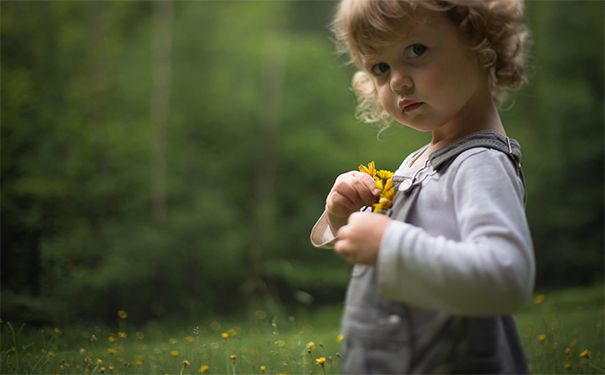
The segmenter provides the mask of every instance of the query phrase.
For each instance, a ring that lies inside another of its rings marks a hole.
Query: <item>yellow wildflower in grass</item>
[[[101,373],[104,373],[105,371],[105,367],[101,367],[100,370]]]
[[[108,367],[110,371],[113,371],[114,370],[114,366],[110,366]]]
[[[564,367],[567,369],[571,369],[571,364],[570,363],[566,363]]]
[[[186,336],[185,338],[185,342],[189,344],[194,342],[196,340],[191,336]]]
[[[178,341],[174,338],[170,338],[169,341],[170,344],[175,345],[177,342]]]
[[[235,355],[231,355],[230,358],[234,364],[236,362],[237,356]]]
[[[183,361],[183,366],[186,367],[190,365],[190,363],[186,360]]]
[[[109,348],[108,351],[109,354],[115,354],[116,352],[116,350],[112,348]]]
[[[571,349],[570,348],[566,348],[565,350],[565,354],[568,355],[572,354],[571,353]]]
[[[209,368],[210,367],[206,365],[202,365],[198,371],[199,373],[203,373],[207,371]]]
[[[60,329],[56,327],[54,329],[55,334],[56,333],[61,333]]]
[[[319,357],[321,358],[316,359],[316,364],[318,364],[322,366],[323,367],[325,363],[326,359],[325,357]]]
[[[118,311],[118,314],[119,318],[123,319],[127,318],[128,314],[123,310],[119,310],[121,311]]]
[[[266,367],[264,366],[260,366],[260,369],[262,373],[264,373],[266,369]]]
[[[336,340],[339,342],[343,342],[342,341],[344,337],[343,334],[339,334]]]
[[[591,351],[590,351],[587,349],[586,349],[578,356],[582,357],[591,358]]]
[[[546,337],[544,334],[542,334],[538,336],[538,340],[540,341],[544,341]]]
[[[534,302],[535,304],[539,304],[543,302],[544,301],[544,297],[546,297],[542,294],[535,296]]]
[[[314,342],[308,342],[306,346],[306,350],[310,352],[311,351],[315,349],[315,345]]]
[[[119,332],[118,335],[118,337],[122,338],[126,338],[127,336],[128,335],[124,332]]]
[[[103,365],[103,361],[101,359],[97,359],[96,364],[101,366]]]
[[[375,163],[373,161],[368,164],[368,167],[363,166],[365,165],[360,165],[359,168],[360,171],[364,173],[366,173],[373,177],[376,175]]]
[[[116,339],[115,336],[110,336],[109,339],[109,340],[112,344]]]
[[[79,351],[79,354],[82,355],[86,355],[86,350],[83,348],[82,347]]]
[[[223,332],[221,335],[222,338],[225,339],[229,337],[229,334],[227,332]]]
[[[47,357],[53,357],[54,356],[54,352],[50,351],[49,351],[47,355],[49,356]]]
[[[174,357],[178,356],[178,351],[173,350],[170,354],[172,354],[170,355]]]

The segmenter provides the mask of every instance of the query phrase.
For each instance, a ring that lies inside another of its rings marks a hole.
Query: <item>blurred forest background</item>
[[[198,319],[223,314],[237,315],[254,308],[305,309],[342,302],[351,267],[330,251],[314,249],[308,241],[311,228],[322,212],[326,196],[337,175],[373,160],[380,169],[395,170],[406,155],[430,141],[429,135],[395,126],[378,140],[377,130],[354,119],[355,98],[349,86],[354,69],[336,55],[327,29],[336,1],[256,1],[110,2],[3,2],[1,6],[1,279],[1,319],[39,323],[82,321],[113,321],[117,310],[127,310],[133,323],[159,319]],[[527,210],[538,260],[538,289],[602,284],[604,260],[604,3],[596,1],[527,1],[527,21],[533,33],[530,84],[514,93],[501,114],[509,135],[521,142],[528,193]]]

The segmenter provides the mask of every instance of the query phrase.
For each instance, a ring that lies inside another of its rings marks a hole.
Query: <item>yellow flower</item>
[[[112,344],[115,340],[115,336],[110,336],[109,339],[109,340]]]
[[[324,365],[326,360],[325,357],[321,357],[317,359],[316,360],[316,364],[318,364],[322,365],[323,368]]]
[[[368,164],[368,167],[366,167],[362,165],[359,166],[359,170],[362,172],[366,173],[373,177],[376,175],[375,163],[373,161]]]
[[[190,365],[190,363],[186,360],[183,361],[183,366],[186,367]]]
[[[260,366],[260,370],[264,373],[266,369],[266,367],[264,366]]]
[[[101,367],[100,372],[103,373],[105,372],[105,367]]]
[[[543,302],[544,301],[544,297],[546,297],[542,294],[535,296],[534,302],[535,304],[539,304]]]
[[[544,334],[542,334],[538,336],[538,340],[540,341],[544,341],[546,337]]]
[[[339,334],[337,338],[338,343],[339,342],[343,342],[342,341],[344,337],[343,334]]]
[[[174,351],[174,350],[170,352],[171,356],[175,357],[178,356],[178,351]]]
[[[570,363],[566,363],[564,367],[567,369],[571,369],[571,364]]]
[[[79,351],[79,354],[82,355],[86,355],[86,350],[83,348],[82,347]]]
[[[223,332],[221,335],[223,339],[225,339],[229,337],[229,334],[227,332]]]
[[[126,338],[127,336],[128,335],[124,332],[119,332],[118,335],[118,337],[122,338]]]
[[[232,361],[232,362],[236,363],[235,362],[237,358],[236,355],[231,355],[230,358]]]
[[[206,365],[203,365],[203,367],[202,365],[198,371],[199,373],[203,373],[207,371],[210,368]]]
[[[590,351],[587,349],[585,350],[578,356],[582,357],[591,358],[591,351]]]
[[[377,177],[383,180],[391,179],[394,173],[386,170],[381,170],[376,173],[376,175]]]
[[[112,371],[114,370],[114,367],[113,366],[109,366],[109,370]]]
[[[103,365],[103,361],[101,359],[97,359],[96,364],[101,366]]]
[[[116,350],[112,348],[109,348],[108,351],[109,354],[115,354],[116,352]]]
[[[49,356],[47,357],[53,357],[54,356],[54,352],[50,351],[49,351],[47,355]]]
[[[186,336],[185,339],[186,342],[188,343],[192,343],[196,340],[191,336]]]
[[[565,354],[569,355],[571,353],[571,349],[570,348],[566,348],[565,350]]]
[[[307,351],[311,351],[315,349],[315,345],[314,342],[311,342],[307,343],[306,347]]]
[[[119,318],[123,319],[127,318],[128,314],[123,310],[119,310],[121,311],[118,311],[118,314]]]
[[[56,327],[54,329],[55,334],[56,333],[61,333],[60,329]]]
[[[169,338],[169,343],[173,345],[177,343],[177,340],[175,338],[171,338],[170,340]]]

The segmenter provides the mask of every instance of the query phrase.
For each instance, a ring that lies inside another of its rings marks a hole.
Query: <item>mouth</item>
[[[399,108],[403,111],[407,113],[409,113],[421,107],[424,103],[425,102],[418,102],[407,99],[402,99],[404,100],[399,101]]]

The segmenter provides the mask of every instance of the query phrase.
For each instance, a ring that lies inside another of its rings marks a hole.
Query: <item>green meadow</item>
[[[35,328],[22,326],[17,322],[1,322],[1,374],[276,374],[334,374],[339,372],[340,355],[339,308],[331,307],[297,315],[272,316],[264,310],[253,311],[248,318],[237,321],[216,318],[193,326],[164,325],[151,323],[139,328],[128,323],[128,313],[124,311],[116,312],[116,326],[112,328],[101,326],[84,326]],[[604,298],[603,285],[590,288],[568,289],[537,294],[515,315],[532,374],[598,374],[604,372],[604,336],[603,332]]]

